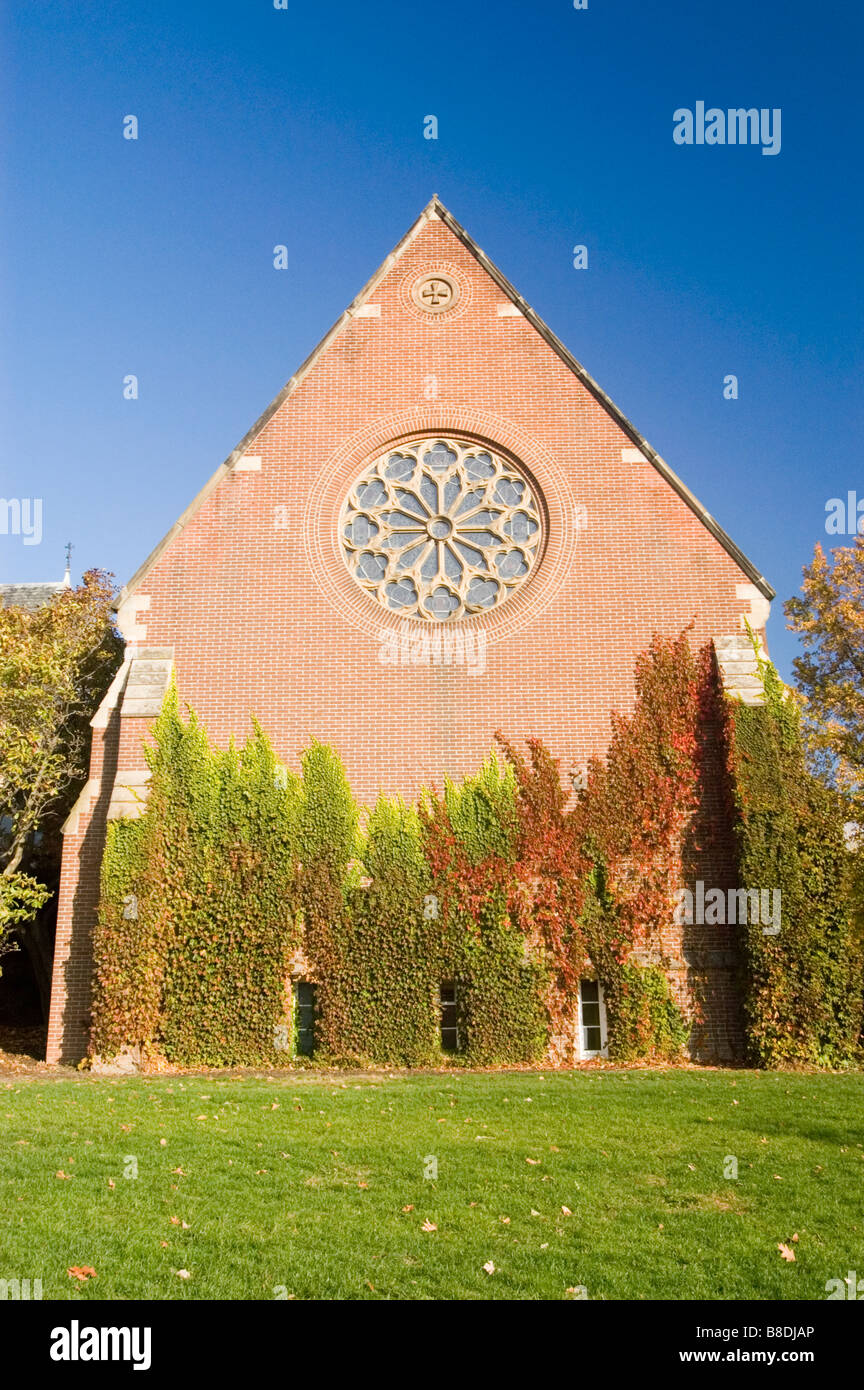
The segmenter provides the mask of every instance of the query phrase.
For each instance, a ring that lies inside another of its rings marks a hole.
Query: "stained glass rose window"
[[[387,610],[417,619],[448,621],[500,606],[531,573],[539,558],[542,536],[541,509],[530,483],[513,465],[482,445],[434,437],[400,445],[368,465],[347,495],[340,523],[342,551],[349,571],[359,585]]]

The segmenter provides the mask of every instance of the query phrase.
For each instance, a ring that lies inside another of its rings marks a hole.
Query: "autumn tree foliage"
[[[804,567],[801,594],[786,601],[785,612],[791,629],[799,635],[804,653],[793,662],[798,687],[804,698],[803,730],[814,764],[825,781],[859,801],[864,800],[864,535],[857,535],[853,546],[833,549],[830,562],[817,543],[811,565]]]
[[[55,833],[86,778],[89,749],[89,722],[122,659],[123,644],[113,625],[111,608],[114,592],[111,575],[91,569],[78,587],[62,590],[32,613],[16,606],[0,608],[0,945],[9,928],[32,918],[50,895],[50,887],[32,873],[33,835],[38,829],[45,837]]]

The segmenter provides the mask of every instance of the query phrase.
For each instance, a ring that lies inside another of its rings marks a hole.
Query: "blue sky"
[[[796,642],[785,630],[779,600],[795,592],[816,540],[825,541],[825,501],[864,487],[861,459],[861,15],[848,1],[730,0],[721,4],[593,0],[580,12],[567,0],[423,5],[289,2],[281,11],[269,0],[137,0],[134,5],[9,0],[2,22],[2,245],[1,494],[45,499],[42,544],[0,535],[0,574],[5,580],[59,577],[65,541],[74,541],[73,573],[100,564],[125,582],[406,230],[434,191],[778,589],[768,640],[787,676]],[[782,151],[772,158],[755,147],[675,145],[672,112],[702,100],[709,106],[782,108]],[[274,245],[288,246],[291,270],[273,270]],[[572,246],[588,245],[589,269],[573,270]],[[138,116],[139,140],[122,139],[122,118]],[[139,400],[122,399],[126,374],[139,376]],[[423,139],[423,116],[438,116],[439,140]],[[739,399],[723,400],[723,378],[738,376]]]

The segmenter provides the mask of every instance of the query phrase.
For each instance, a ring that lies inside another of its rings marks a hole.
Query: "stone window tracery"
[[[386,610],[416,619],[449,621],[498,607],[530,576],[539,558],[542,538],[541,507],[530,482],[514,465],[482,444],[437,437],[416,440],[390,449],[365,468],[347,495],[340,520],[341,551],[354,580]]]

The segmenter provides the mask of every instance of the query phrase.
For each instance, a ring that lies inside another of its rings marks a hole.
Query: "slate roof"
[[[52,599],[54,595],[65,588],[63,580],[54,582],[8,583],[0,584],[0,607],[19,607],[29,612],[33,612]]]

